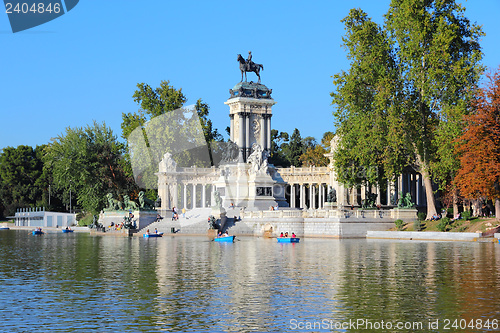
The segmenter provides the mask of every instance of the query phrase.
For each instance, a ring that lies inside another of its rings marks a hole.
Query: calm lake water
[[[116,332],[211,331],[241,332],[258,331],[410,332],[460,332],[484,331],[488,320],[490,330],[494,332],[494,320],[500,320],[500,244],[488,243],[304,239],[298,244],[278,244],[275,239],[241,238],[234,243],[214,243],[203,237],[166,237],[155,239],[90,236],[86,234],[50,233],[36,237],[26,231],[0,231],[0,332]]]

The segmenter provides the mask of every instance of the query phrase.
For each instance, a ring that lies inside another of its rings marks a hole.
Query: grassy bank
[[[485,232],[496,227],[500,225],[500,223],[494,218],[479,218],[475,217],[468,220],[463,219],[454,221],[450,221],[446,228],[446,232]],[[439,227],[441,220],[436,221],[421,221],[420,231],[442,231]],[[404,231],[417,231],[417,224],[413,223],[406,223],[401,230]],[[390,230],[398,230],[396,227]]]

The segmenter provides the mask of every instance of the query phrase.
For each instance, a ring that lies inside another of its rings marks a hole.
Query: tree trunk
[[[459,211],[458,204],[458,198],[457,189],[455,188],[453,188],[453,218],[458,215]]]
[[[431,181],[429,173],[425,170],[425,166],[421,168],[421,173],[423,180],[426,193],[427,207],[427,214],[426,219],[429,220],[431,219],[433,215],[437,214],[437,210],[436,210],[434,194],[432,187],[432,181]]]
[[[500,221],[500,198],[496,198],[495,203],[495,216],[497,221]]]

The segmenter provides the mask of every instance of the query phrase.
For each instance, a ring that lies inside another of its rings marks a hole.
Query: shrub
[[[398,230],[402,230],[403,227],[405,223],[402,221],[404,220],[398,219],[395,222],[395,224]]]
[[[418,212],[417,215],[419,221],[424,221],[426,217],[426,213],[422,212]]]
[[[470,220],[471,219],[471,215],[472,215],[470,210],[467,210],[462,213],[462,217],[466,220]]]
[[[419,219],[419,220],[414,221],[414,230],[417,231],[421,231],[423,226],[422,220]]]
[[[440,220],[440,221],[436,226],[438,230],[444,232],[444,231],[448,231],[450,229],[449,227],[451,223],[450,219],[447,217],[445,217]]]

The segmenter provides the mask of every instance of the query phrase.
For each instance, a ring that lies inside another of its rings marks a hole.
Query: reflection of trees
[[[381,320],[395,322],[421,322],[427,324],[429,320],[441,319],[482,318],[489,314],[492,319],[498,312],[500,303],[495,295],[498,291],[499,276],[497,267],[494,263],[495,253],[490,244],[401,242],[382,241],[365,243],[346,243],[345,261],[342,283],[339,289],[339,298],[347,308],[347,320],[366,319],[373,322]]]

